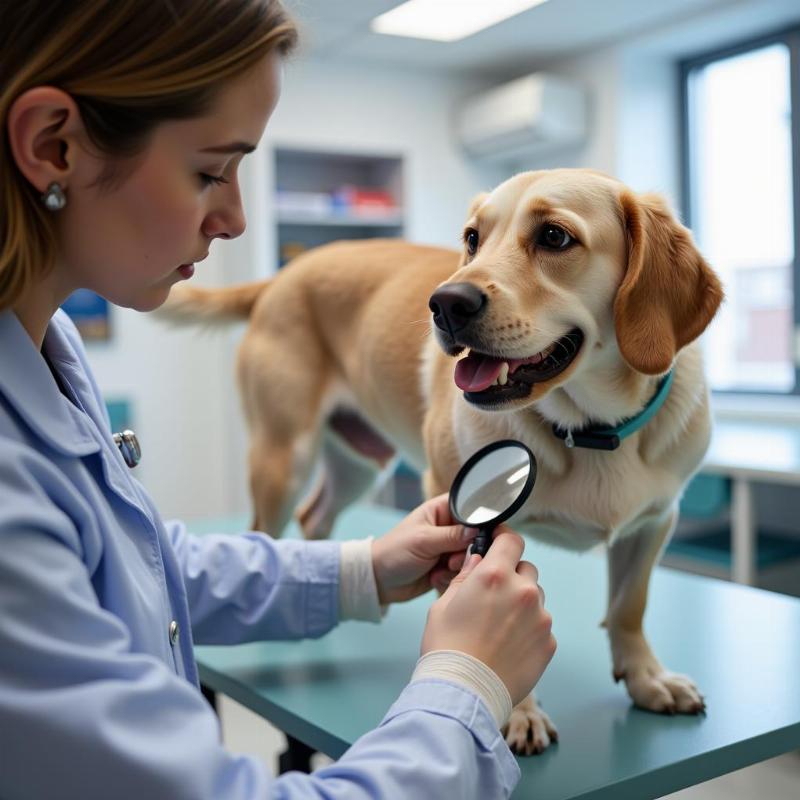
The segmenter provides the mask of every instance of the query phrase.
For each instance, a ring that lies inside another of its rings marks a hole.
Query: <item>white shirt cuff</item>
[[[372,561],[372,537],[366,539],[345,541],[341,543],[339,597],[339,620],[358,620],[378,622],[382,619],[382,610],[379,602]]]
[[[506,686],[495,672],[480,660],[464,652],[451,650],[435,650],[425,654],[418,661],[411,681],[434,678],[444,680],[464,686],[482,699],[490,711],[500,729],[509,719],[512,709],[512,701]]]

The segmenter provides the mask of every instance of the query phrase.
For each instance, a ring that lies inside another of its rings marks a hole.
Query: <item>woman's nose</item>
[[[246,219],[238,189],[230,198],[208,213],[203,223],[203,233],[209,238],[220,238],[231,239],[240,236],[246,228]]]

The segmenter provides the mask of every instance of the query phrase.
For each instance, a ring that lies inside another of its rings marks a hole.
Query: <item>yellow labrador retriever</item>
[[[251,436],[250,469],[256,528],[278,536],[294,512],[319,460],[316,487],[297,515],[308,537],[327,536],[337,513],[364,492],[397,450],[422,471],[427,495],[447,491],[459,466],[481,446],[502,438],[519,438],[535,452],[539,472],[532,496],[511,521],[514,527],[539,539],[581,551],[605,542],[609,558],[609,603],[606,619],[616,680],[623,679],[635,704],[651,711],[698,713],[705,704],[691,679],[666,671],[652,652],[641,630],[650,573],[675,524],[680,493],[706,451],[710,432],[708,396],[696,339],[714,317],[723,295],[719,281],[695,247],[689,234],[658,197],[637,195],[612,178],[586,169],[520,173],[472,202],[459,252],[389,240],[334,243],[303,254],[271,281],[218,290],[187,287],[173,295],[171,310],[178,317],[249,317],[239,354],[238,377]],[[557,736],[552,723],[532,697],[514,710],[506,739],[518,753],[540,752]]]

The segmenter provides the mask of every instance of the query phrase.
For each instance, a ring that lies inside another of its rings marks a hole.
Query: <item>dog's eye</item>
[[[464,239],[468,254],[471,256],[475,255],[478,247],[479,240],[479,236],[477,231],[473,229],[470,229],[465,232]]]
[[[575,241],[569,233],[559,226],[552,224],[546,224],[541,229],[538,234],[536,241],[537,245],[550,249],[559,250],[565,249]]]

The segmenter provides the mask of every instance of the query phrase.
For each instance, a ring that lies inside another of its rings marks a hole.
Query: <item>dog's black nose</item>
[[[442,330],[452,335],[463,328],[475,319],[484,308],[487,300],[487,296],[471,283],[462,283],[446,284],[438,288],[431,296],[429,302],[429,307],[432,312],[435,325]]]

